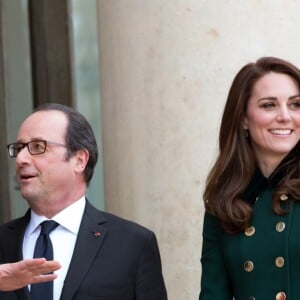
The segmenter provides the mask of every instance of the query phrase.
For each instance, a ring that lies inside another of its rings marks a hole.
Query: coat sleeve
[[[136,293],[136,300],[167,300],[167,294],[163,277],[162,273],[161,260],[158,246],[156,238],[154,233],[149,232],[145,242],[141,256],[139,260],[139,264],[137,276]]]
[[[201,289],[200,293],[199,300],[232,300],[233,296],[229,277],[226,268],[223,255],[222,243],[222,239],[221,239],[223,232],[217,219],[209,213],[205,213],[204,219],[203,230],[203,238],[201,262],[202,268],[201,285]]]

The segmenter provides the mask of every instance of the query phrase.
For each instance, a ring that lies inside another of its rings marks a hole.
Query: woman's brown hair
[[[216,216],[220,221],[225,231],[229,233],[233,233],[241,231],[249,225],[252,217],[252,206],[243,199],[243,194],[250,181],[257,164],[249,139],[243,127],[243,123],[247,108],[248,101],[251,95],[254,86],[257,81],[269,72],[273,72],[287,74],[296,81],[300,90],[300,72],[298,68],[289,62],[275,57],[262,57],[254,63],[248,63],[238,72],[233,81],[229,92],[222,117],[219,135],[219,154],[207,178],[205,190],[203,196],[205,204],[206,210]],[[284,213],[279,204],[279,193],[285,192],[300,200],[300,163],[298,158],[293,157],[287,162],[285,162],[288,171],[286,176],[282,179],[274,192],[273,203],[274,210],[279,214]]]

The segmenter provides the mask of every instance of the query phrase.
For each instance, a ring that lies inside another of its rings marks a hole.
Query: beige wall
[[[197,299],[199,290],[200,270],[201,233],[203,208],[201,196],[206,175],[216,152],[218,126],[227,92],[234,75],[242,65],[260,56],[269,55],[279,56],[290,60],[300,66],[299,35],[299,20],[300,2],[295,1],[263,0],[228,1],[172,0],[98,0],[101,73],[101,89],[106,209],[116,214],[136,221],[154,230],[159,240],[165,278],[170,300],[188,300]]]

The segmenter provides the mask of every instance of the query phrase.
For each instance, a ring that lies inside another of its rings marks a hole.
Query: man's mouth
[[[20,180],[28,180],[35,177],[34,175],[30,174],[20,174],[19,176]]]

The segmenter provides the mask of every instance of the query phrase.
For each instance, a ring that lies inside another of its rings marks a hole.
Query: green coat
[[[202,270],[201,289],[199,300],[285,300],[300,300],[300,202],[295,202],[283,196],[281,202],[289,208],[289,213],[282,216],[276,215],[272,208],[272,189],[270,185],[251,193],[256,194],[253,206],[253,218],[251,226],[243,233],[231,235],[224,233],[215,217],[207,213],[205,214],[203,227]]]

